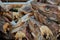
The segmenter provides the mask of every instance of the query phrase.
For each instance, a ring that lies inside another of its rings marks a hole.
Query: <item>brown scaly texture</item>
[[[20,8],[16,8],[17,6],[15,8],[11,8],[11,10],[9,11],[5,11],[1,6],[0,9],[0,26],[1,38],[0,36],[1,40],[60,40],[60,11],[59,7],[60,7],[58,4],[60,3],[58,1],[60,0],[52,1],[54,0],[51,1],[47,0],[49,1],[45,0],[40,0],[40,2],[32,1],[30,4],[24,5]]]

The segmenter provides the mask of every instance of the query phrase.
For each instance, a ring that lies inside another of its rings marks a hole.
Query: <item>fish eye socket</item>
[[[47,5],[45,8],[46,11],[49,11],[50,9],[49,5],[48,7]]]

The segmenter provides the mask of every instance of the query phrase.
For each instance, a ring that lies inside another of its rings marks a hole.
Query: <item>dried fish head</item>
[[[18,38],[26,37],[26,34],[25,36],[24,32],[19,31],[21,32],[18,31],[15,36],[16,38],[20,37]]]
[[[42,34],[44,38],[48,39],[52,37],[54,37],[52,31],[46,26],[41,26],[40,28],[41,32],[41,36]]]
[[[5,23],[3,26],[3,29],[6,34],[8,30],[9,32],[11,27],[9,23]]]

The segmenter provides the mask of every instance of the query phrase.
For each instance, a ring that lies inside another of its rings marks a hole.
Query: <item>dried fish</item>
[[[32,14],[28,13],[30,14],[27,14],[20,19],[17,23],[16,27],[20,26],[25,22],[30,19],[30,15]]]
[[[59,16],[58,16],[60,12],[59,11],[57,11],[59,9],[55,6],[55,7],[52,7],[52,5],[44,5],[43,3],[42,6],[41,5],[39,5],[39,3],[36,4],[31,4],[38,7],[35,8],[36,11],[36,8],[37,8],[38,11],[39,11],[39,13],[43,14],[44,16],[48,17],[50,20],[57,21],[59,23]],[[46,6],[48,8],[47,11],[45,10],[46,9]],[[39,6],[37,6],[38,4]],[[53,14],[54,16],[52,16]],[[43,12],[43,13],[40,13]],[[47,12],[47,11],[49,11]]]
[[[17,40],[18,37],[20,40],[22,40],[23,37],[25,37],[27,36],[23,33],[25,32],[18,31],[15,36]]]
[[[11,4],[6,5],[2,4],[4,3],[0,1],[1,5],[0,3],[0,31],[1,33],[0,34],[2,34],[1,37],[6,39],[7,40],[60,40],[60,8],[59,3],[60,1],[58,0],[34,0],[32,1],[33,0],[26,2],[29,4],[18,4],[14,5],[16,4],[13,4],[9,5]]]

